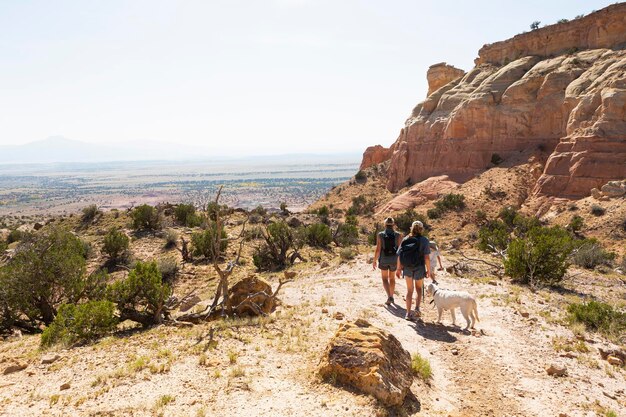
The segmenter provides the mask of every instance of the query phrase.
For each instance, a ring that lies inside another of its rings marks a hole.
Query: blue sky
[[[96,143],[149,140],[214,149],[215,154],[258,154],[361,151],[370,144],[391,145],[414,105],[426,96],[426,69],[432,64],[444,61],[468,71],[482,44],[503,40],[528,29],[531,22],[551,23],[607,6],[613,2],[588,0],[528,1],[371,1],[327,0],[119,1],[54,1],[0,0],[0,145],[20,144],[55,135]]]

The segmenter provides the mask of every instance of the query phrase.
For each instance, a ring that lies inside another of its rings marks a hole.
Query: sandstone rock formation
[[[399,211],[410,209],[427,201],[436,199],[445,194],[452,192],[459,184],[450,180],[448,176],[443,175],[429,178],[413,186],[407,191],[397,196],[390,201],[384,204],[378,211],[380,213]]]
[[[454,67],[445,63],[438,63],[430,66],[427,72],[428,90],[427,96],[429,96],[435,91],[451,82],[461,78],[465,75],[465,71]]]
[[[554,196],[576,198],[589,195],[591,188],[600,187],[608,181],[626,179],[626,49],[626,3],[614,5],[571,22],[549,26],[482,48],[476,66],[461,78],[452,81],[430,93],[426,100],[416,106],[390,151],[387,187],[391,192],[436,175],[448,175],[452,180],[462,182],[491,166],[491,158],[495,153],[505,160],[521,151],[536,149],[550,155],[543,171],[534,188],[533,196]]]
[[[229,297],[227,305],[227,309],[234,309],[238,316],[255,316],[259,315],[259,311],[264,314],[268,314],[272,312],[276,305],[276,300],[273,296],[271,285],[265,281],[254,276],[250,276],[238,282],[229,289]]]
[[[353,387],[363,392],[371,395],[387,406],[396,406],[402,404],[408,392],[413,381],[410,355],[393,335],[373,326],[364,320],[360,319],[355,322],[349,322],[340,326],[338,331],[328,346],[319,368],[319,373],[324,379],[332,378],[339,382]]]
[[[389,159],[391,155],[391,150],[380,145],[375,145],[367,148],[364,153],[360,169],[365,169],[378,164]]]

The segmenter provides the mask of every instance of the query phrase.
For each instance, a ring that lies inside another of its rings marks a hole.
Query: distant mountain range
[[[314,154],[299,154],[235,158],[223,155],[217,155],[207,148],[192,146],[178,147],[173,144],[149,141],[141,141],[110,145],[94,144],[70,139],[60,136],[53,136],[46,139],[21,145],[0,146],[0,164],[35,164],[58,163],[81,163],[127,161],[145,161],[206,160],[265,159],[284,159],[302,160],[319,159],[323,162],[328,155]],[[332,155],[341,159],[356,160],[361,157],[358,152]]]

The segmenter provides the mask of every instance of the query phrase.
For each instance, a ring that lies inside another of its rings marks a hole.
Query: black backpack
[[[380,233],[382,240],[382,244],[383,254],[386,256],[391,256],[396,255],[397,251],[397,237],[395,232],[391,230],[387,230]]]
[[[404,267],[408,267],[412,268],[420,266],[425,264],[423,251],[421,247],[421,239],[419,237],[415,237],[409,236],[402,241],[399,253],[401,263]]]

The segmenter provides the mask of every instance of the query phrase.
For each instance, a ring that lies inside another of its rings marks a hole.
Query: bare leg
[[[390,295],[390,289],[389,276],[392,276],[392,273],[388,270],[381,270],[381,275],[384,289],[387,294],[388,298],[389,297],[393,295]]]
[[[388,276],[389,284],[388,282],[389,287],[389,291],[388,293],[390,297],[394,297],[395,289],[395,271],[388,271]]]
[[[416,308],[418,311],[421,305],[422,297],[422,296],[423,279],[421,279],[415,281],[416,297]]]
[[[413,279],[409,277],[408,277],[406,278],[405,279],[407,288],[406,301],[406,308],[407,314],[409,314],[411,310],[413,291],[414,287],[413,283]]]

